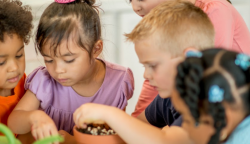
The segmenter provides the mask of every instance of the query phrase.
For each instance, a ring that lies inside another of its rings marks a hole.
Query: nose
[[[144,78],[147,80],[152,80],[152,75],[150,71],[146,68],[145,67],[144,74]]]
[[[65,73],[65,69],[61,63],[60,65],[59,61],[58,63],[56,63],[55,67],[55,71],[58,75],[59,74]]]
[[[9,65],[10,64],[8,68],[8,72],[14,72],[18,70],[18,64],[16,60],[14,60],[10,61]]]
[[[136,11],[137,15],[141,10],[142,8],[140,4],[138,4],[140,3],[136,1],[138,0],[134,0],[133,2],[132,0],[132,6],[135,13]]]

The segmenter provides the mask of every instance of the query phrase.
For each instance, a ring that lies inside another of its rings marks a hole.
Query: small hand
[[[103,124],[105,123],[104,118],[105,112],[108,112],[109,106],[107,106],[99,104],[87,103],[88,104],[84,104],[75,111],[73,116],[74,120],[75,123],[78,128],[86,128],[86,124],[92,123],[99,124]]]
[[[35,115],[31,118],[33,119],[32,122],[31,132],[33,136],[36,140],[41,140],[48,137],[56,135],[58,135],[58,131],[56,126],[55,125],[54,121],[46,114],[42,111],[37,111],[33,114]],[[56,144],[60,144],[57,142],[53,143]]]

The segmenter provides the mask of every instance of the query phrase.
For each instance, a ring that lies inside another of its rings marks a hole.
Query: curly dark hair
[[[95,0],[76,0],[70,3],[64,4],[54,2],[48,6],[42,15],[39,23],[36,35],[36,50],[40,52],[43,56],[43,47],[49,40],[51,50],[55,56],[58,47],[63,40],[69,41],[71,35],[75,35],[74,40],[76,44],[80,47],[84,49],[88,52],[90,57],[92,56],[92,52],[94,45],[97,41],[101,39],[101,27],[99,15],[98,6],[95,6]]]
[[[246,115],[249,115],[250,109],[250,69],[244,70],[234,63],[238,54],[239,53],[224,50],[222,49],[211,49],[202,51],[203,56],[200,58],[192,57],[188,58],[177,67],[178,71],[176,79],[176,86],[177,90],[180,94],[180,96],[188,106],[190,111],[196,122],[199,122],[199,118],[202,112],[206,114],[211,115],[214,121],[214,128],[216,129],[216,133],[210,138],[209,144],[218,144],[219,142],[220,131],[226,126],[226,119],[225,110],[221,102],[212,103],[208,101],[209,91],[212,85],[217,85],[224,90],[224,97],[223,101],[225,101],[231,104],[241,101],[246,112]]]
[[[6,34],[10,35],[12,34],[16,34],[21,37],[24,41],[25,44],[28,44],[31,36],[31,31],[33,27],[32,23],[33,17],[32,18],[31,8],[28,6],[22,6],[22,2],[18,0],[0,0],[0,41],[3,42],[4,42],[4,35]]]

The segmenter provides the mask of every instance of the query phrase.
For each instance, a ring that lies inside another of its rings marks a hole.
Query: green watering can
[[[21,142],[17,139],[16,139],[14,135],[8,127],[0,123],[0,133],[2,133],[6,136],[0,136],[0,144],[21,144]],[[55,142],[62,142],[64,141],[63,137],[62,137],[58,135],[59,136],[53,136],[46,138],[45,139],[34,142],[33,144],[47,144]]]

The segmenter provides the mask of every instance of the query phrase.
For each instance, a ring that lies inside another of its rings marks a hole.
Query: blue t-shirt
[[[245,118],[236,128],[230,136],[229,139],[223,144],[250,144],[250,135],[249,137],[250,129],[250,116],[249,116]]]
[[[173,125],[177,126],[181,126],[182,122],[182,118],[180,115],[174,108],[170,98],[163,99],[158,95],[150,105],[146,108],[145,113],[146,118],[150,124],[157,127],[162,128],[168,125],[169,126],[173,126]]]

